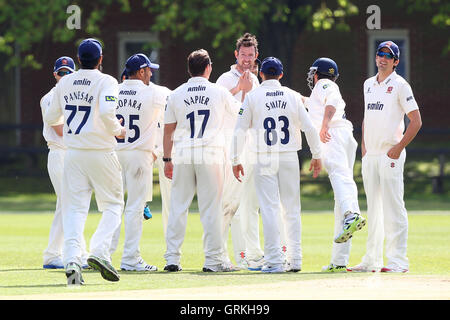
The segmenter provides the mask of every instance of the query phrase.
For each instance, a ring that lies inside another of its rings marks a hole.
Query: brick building
[[[365,79],[375,74],[375,49],[377,44],[383,40],[393,40],[399,44],[401,51],[399,72],[410,82],[421,110],[423,121],[423,128],[435,128],[448,129],[450,121],[450,113],[447,108],[449,97],[447,74],[450,70],[449,57],[442,54],[449,38],[448,30],[440,29],[431,24],[432,15],[428,13],[410,14],[390,1],[378,1],[381,12],[381,30],[367,30],[366,21],[369,15],[364,12],[370,1],[357,1],[357,5],[360,11],[359,15],[346,19],[351,28],[350,32],[327,31],[317,32],[305,30],[298,34],[294,49],[292,67],[285,73],[291,73],[291,87],[306,95],[310,94],[306,82],[306,74],[313,61],[320,56],[332,57],[339,65],[340,75],[338,82],[347,105],[347,117],[354,125],[356,129],[360,128],[363,115],[363,99],[362,86]],[[103,72],[118,78],[122,71],[126,58],[133,53],[143,52],[149,55],[152,61],[160,63],[161,67],[155,74],[154,82],[173,89],[187,80],[186,57],[192,50],[202,47],[208,50],[214,62],[211,81],[215,81],[222,72],[227,71],[234,60],[232,48],[229,55],[218,57],[215,50],[211,49],[207,34],[204,39],[187,43],[164,34],[157,34],[149,31],[152,23],[152,16],[136,2],[131,2],[131,13],[123,13],[117,8],[110,9],[99,29],[103,31],[100,38],[104,43],[104,55]],[[16,140],[16,145],[46,147],[39,130],[42,119],[39,104],[40,98],[54,86],[52,71],[53,63],[59,56],[68,55],[75,59],[77,46],[73,43],[55,44],[48,38],[36,46],[34,51],[37,61],[42,62],[43,68],[39,70],[15,68],[0,75],[2,80],[0,88],[0,124],[18,123],[31,125],[32,130],[24,130],[6,133],[7,140]],[[150,47],[153,40],[159,40],[162,45],[159,49]],[[260,51],[260,59],[275,53]],[[81,29],[77,34],[77,38],[87,37]]]

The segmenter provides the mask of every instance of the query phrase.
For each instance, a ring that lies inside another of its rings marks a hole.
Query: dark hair
[[[259,52],[258,51],[258,42],[255,36],[249,33],[246,33],[238,39],[236,43],[236,51],[240,51],[239,50],[241,46],[248,47],[252,47],[252,45],[255,49],[255,53]]]
[[[317,72],[318,80],[325,78],[334,81],[336,80],[336,77],[334,76],[329,75],[325,74],[324,74]]]
[[[127,71],[128,78],[134,76],[136,76],[138,72],[140,69],[136,70],[128,72]]]
[[[207,66],[211,64],[211,60],[207,51],[203,49],[199,49],[199,50],[194,51],[189,55],[187,59],[188,67],[188,72],[192,78],[193,77],[194,77],[203,75]]]
[[[263,73],[266,80],[278,80],[280,78],[281,74],[277,75],[275,75],[267,74]]]
[[[84,69],[96,69],[94,68],[98,65],[100,58],[99,56],[97,59],[91,60],[81,60],[80,58],[81,68]]]

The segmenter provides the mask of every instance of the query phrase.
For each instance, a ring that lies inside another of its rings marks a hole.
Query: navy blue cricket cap
[[[271,75],[275,76],[280,75],[283,73],[283,66],[280,60],[274,57],[268,57],[263,60],[261,64],[261,70],[264,74]]]
[[[132,73],[143,68],[150,67],[148,68],[155,69],[159,69],[159,64],[156,64],[152,63],[146,55],[141,53],[140,53],[130,56],[126,62],[125,69],[128,74]]]
[[[78,48],[78,56],[80,60],[86,61],[90,61],[98,59],[102,54],[102,47],[101,43],[97,40],[93,38],[90,38],[83,40],[80,44]]]
[[[378,52],[383,48],[388,48],[397,60],[398,58],[399,60],[400,52],[400,51],[397,45],[392,41],[387,41],[380,43],[377,49],[377,53]]]
[[[62,69],[67,69],[74,73],[75,69],[75,64],[72,58],[65,56],[63,56],[59,58],[55,61],[53,72],[57,72]]]

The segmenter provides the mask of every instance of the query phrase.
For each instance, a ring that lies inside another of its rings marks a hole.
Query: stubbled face
[[[386,56],[381,57],[377,55],[376,56],[376,65],[379,71],[381,72],[385,72],[392,71],[394,66],[398,65],[399,61],[400,60],[396,60],[393,58],[389,58]],[[379,51],[390,53],[390,50],[387,48],[383,48]]]
[[[251,71],[254,67],[255,61],[258,55],[256,51],[255,47],[251,46],[252,47],[248,47],[240,46],[239,51],[235,51],[235,56],[237,60],[237,67],[240,72],[247,71],[245,70],[249,70]]]

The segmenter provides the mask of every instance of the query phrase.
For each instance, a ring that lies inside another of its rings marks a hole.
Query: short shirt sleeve
[[[417,103],[414,97],[411,87],[408,83],[405,82],[400,88],[399,91],[399,103],[406,115],[412,111],[420,109],[419,108]]]

